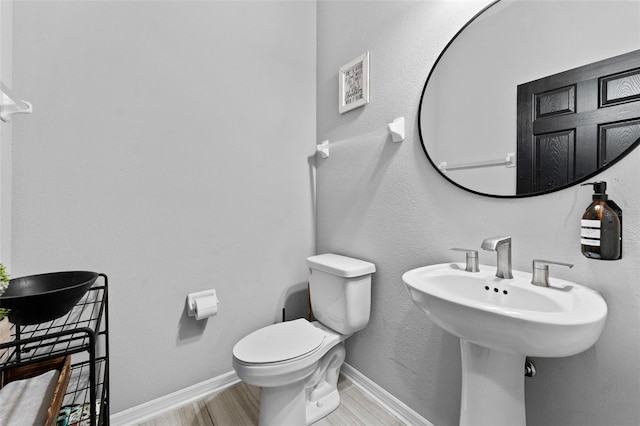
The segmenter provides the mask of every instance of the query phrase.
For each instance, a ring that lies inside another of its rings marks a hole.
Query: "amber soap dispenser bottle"
[[[607,184],[603,181],[589,183],[585,183],[581,185],[592,185],[594,189],[593,200],[586,210],[581,221],[581,250],[583,255],[589,258],[604,260],[614,260],[622,258],[622,210],[618,207],[616,203],[608,199],[606,192]]]

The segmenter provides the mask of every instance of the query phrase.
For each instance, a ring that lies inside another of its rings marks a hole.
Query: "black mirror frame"
[[[524,194],[505,195],[491,194],[477,191],[466,187],[454,181],[441,171],[431,158],[427,150],[422,134],[422,126],[421,119],[422,107],[427,87],[432,76],[438,64],[449,48],[463,31],[479,17],[489,9],[502,0],[495,0],[477,13],[457,32],[444,48],[434,63],[429,73],[421,94],[418,111],[418,132],[423,150],[429,162],[443,178],[455,186],[465,191],[478,195],[494,198],[512,199],[519,198],[525,198],[548,194],[575,186],[590,179],[614,165],[625,157],[636,148],[640,145],[640,140],[636,141],[626,150],[609,163],[590,174],[572,182],[552,189]]]

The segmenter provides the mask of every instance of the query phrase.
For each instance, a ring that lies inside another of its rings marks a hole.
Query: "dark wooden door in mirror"
[[[518,101],[517,182],[516,189],[517,195],[545,191],[565,186],[571,182],[587,177],[608,164],[640,141],[640,50],[638,50],[520,85],[517,91]]]

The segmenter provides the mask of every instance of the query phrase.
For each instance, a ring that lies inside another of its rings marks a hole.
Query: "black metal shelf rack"
[[[63,401],[63,406],[79,406],[82,411],[82,417],[88,418],[91,426],[109,425],[109,376],[108,301],[108,277],[104,274],[98,274],[102,279],[97,281],[69,313],[62,317],[46,323],[12,327],[12,341],[0,345],[0,349],[8,349],[0,357],[0,371],[7,369],[47,360],[66,355],[71,355],[71,376]]]

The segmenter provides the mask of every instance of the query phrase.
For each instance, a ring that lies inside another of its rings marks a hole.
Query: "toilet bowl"
[[[340,368],[344,361],[346,352],[342,343],[349,336],[337,333],[317,322],[309,322],[305,318],[268,326],[250,334],[237,343],[233,350],[233,366],[240,379],[249,384],[262,388],[259,426],[280,425],[301,425],[310,424],[324,417],[337,408],[340,400],[337,388],[337,381]]]
[[[270,325],[253,332],[239,341],[233,348],[233,367],[240,379],[249,384],[262,387],[259,420],[259,426],[299,426],[308,425],[326,416],[339,406],[340,400],[337,384],[340,369],[345,360],[346,352],[343,342],[355,332],[364,328],[368,323],[370,314],[371,276],[375,270],[375,264],[335,254],[323,254],[308,258],[310,298],[314,316],[319,320],[312,322],[302,319]]]

